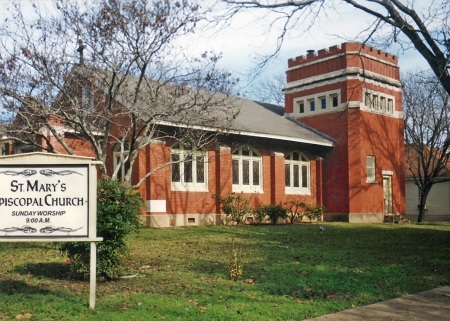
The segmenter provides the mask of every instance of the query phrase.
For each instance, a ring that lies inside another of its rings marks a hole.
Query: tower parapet
[[[373,47],[362,44],[358,42],[347,42],[340,45],[335,45],[328,48],[321,49],[317,51],[313,50],[308,50],[307,55],[301,55],[294,58],[290,58],[288,61],[288,68],[290,68],[310,62],[312,62],[341,54],[363,54],[368,55],[373,58],[378,59],[394,64],[398,64],[398,57],[387,52],[377,49]]]

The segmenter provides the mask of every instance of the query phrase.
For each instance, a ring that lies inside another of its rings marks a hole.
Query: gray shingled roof
[[[335,141],[330,137],[298,121],[284,116],[284,107],[254,101],[246,99],[239,99],[234,103],[240,107],[240,111],[235,120],[231,125],[231,130],[237,131],[241,134],[259,137],[265,137],[288,141],[308,143],[325,146],[333,146]]]
[[[195,127],[201,129],[213,131],[218,131],[233,134],[272,139],[285,141],[332,147],[336,143],[334,139],[327,135],[294,119],[285,116],[283,107],[242,98],[233,97],[229,97],[229,108],[234,109],[239,111],[235,118],[223,127],[217,128],[212,124],[208,125],[207,117],[203,119],[190,119],[186,121],[176,117],[159,121],[160,124],[176,127],[176,126]],[[227,99],[222,102],[227,104]]]
[[[195,127],[213,131],[220,131],[234,134],[304,143],[323,146],[333,146],[335,141],[330,137],[298,121],[284,116],[284,108],[276,105],[258,102],[244,98],[228,96],[222,94],[193,90],[180,99],[181,103],[185,99],[189,99],[197,93],[196,100],[201,104],[203,98],[203,103],[218,104],[213,113],[196,112],[196,109],[180,110],[174,114],[165,116],[161,118],[156,117],[155,121],[163,125],[172,126],[178,126]],[[163,94],[167,91],[166,95],[160,97],[171,97],[171,90],[174,86],[160,84],[150,80],[143,86],[139,105],[142,110],[141,114],[144,118],[147,112],[152,115],[159,114],[155,109],[167,110],[168,105],[177,101],[162,102],[149,108],[145,91],[153,92],[152,86],[156,86]],[[123,106],[129,105],[128,91],[132,91],[137,82],[136,78],[128,75],[121,94],[118,99]],[[97,70],[97,78],[101,76],[108,76],[108,72],[101,70]],[[235,118],[230,116],[239,110]],[[93,74],[93,69],[85,69]]]

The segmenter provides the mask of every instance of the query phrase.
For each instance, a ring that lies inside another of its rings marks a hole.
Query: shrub
[[[231,194],[225,197],[221,197],[220,195],[212,195],[221,205],[222,210],[226,215],[228,221],[234,222],[237,224],[241,224],[244,219],[246,214],[252,211],[252,208],[249,203],[248,199],[240,195],[236,195],[235,193],[231,193]]]
[[[272,223],[273,224],[277,224],[278,219],[282,218],[283,219],[287,217],[287,209],[280,204],[278,205],[267,205],[263,207],[266,214],[269,218]]]
[[[305,215],[310,221],[311,223],[313,219],[314,220],[318,221],[322,216],[325,211],[325,207],[323,205],[311,204],[312,205],[308,204],[305,207],[304,217]]]
[[[144,203],[138,190],[125,186],[121,183],[115,180],[106,179],[99,181],[97,191],[97,236],[103,237],[103,241],[97,244],[97,274],[108,280],[112,279],[117,273],[121,259],[128,254],[128,250],[125,240],[126,236],[132,232],[137,231],[141,224],[140,219],[140,211],[143,207]],[[89,273],[90,253],[90,244],[87,242],[69,242],[60,244],[59,249],[61,253],[67,255],[72,262],[72,268],[77,272],[85,276]]]
[[[255,220],[258,224],[265,222],[267,213],[266,215],[265,205],[259,205],[254,209],[253,213]]]
[[[293,224],[298,220],[302,218],[303,216],[306,205],[303,201],[297,200],[293,200],[286,202],[285,205],[287,213],[286,214],[289,219],[290,223]]]

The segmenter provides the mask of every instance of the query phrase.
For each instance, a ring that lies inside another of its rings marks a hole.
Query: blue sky
[[[241,79],[241,84],[244,88],[244,92],[251,92],[251,87],[245,87],[248,81],[248,74],[255,65],[259,55],[266,55],[274,52],[281,25],[278,24],[269,29],[269,25],[273,20],[264,16],[262,11],[254,10],[236,16],[229,25],[214,29],[200,29],[191,37],[180,40],[180,45],[184,46],[190,55],[198,55],[207,50],[213,50],[217,52],[221,52],[223,57],[219,65]],[[348,39],[357,39],[358,33],[370,24],[371,18],[350,6],[341,4],[333,7],[326,8],[329,17],[321,16],[308,28],[292,30],[287,36],[278,57],[272,60],[264,69],[261,75],[254,81],[257,83],[262,80],[284,73],[287,66],[287,59],[306,54],[309,49],[317,50],[329,47],[344,42]],[[423,70],[429,69],[427,63],[413,48],[404,52],[395,47],[387,48],[388,52],[399,56],[399,64],[402,72],[419,69]],[[210,4],[212,5],[212,15],[219,13],[221,8],[220,0],[206,0],[198,2],[204,7]],[[432,0],[421,0],[417,6],[425,6]],[[33,2],[32,0],[17,0],[26,6]],[[51,0],[34,0],[35,3],[48,4]],[[12,1],[6,0],[0,0],[0,10],[3,5]]]
[[[241,85],[245,85],[247,74],[255,65],[258,55],[271,54],[275,48],[281,25],[276,25],[269,30],[270,19],[263,16],[262,11],[253,10],[236,16],[230,25],[219,30],[206,30],[197,33],[185,42],[194,53],[212,49],[223,54],[221,66],[229,70],[242,79]],[[322,16],[315,20],[310,28],[293,30],[287,36],[278,57],[270,62],[256,82],[261,80],[284,72],[287,66],[287,59],[306,54],[309,49],[317,50],[340,44],[350,39],[363,40],[357,38],[360,31],[369,25],[373,19],[348,5],[340,5],[334,8],[327,8],[328,17]],[[387,52],[399,56],[399,64],[402,72],[420,69],[425,70],[429,68],[425,60],[413,48],[403,52],[398,46],[387,48]],[[424,6],[431,0],[421,0],[417,6]],[[213,12],[218,10],[216,5]]]

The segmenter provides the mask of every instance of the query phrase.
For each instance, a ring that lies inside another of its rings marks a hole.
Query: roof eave
[[[325,142],[316,141],[297,137],[293,137],[278,135],[274,135],[262,133],[247,131],[231,129],[224,129],[205,126],[194,125],[190,125],[183,123],[178,123],[166,121],[157,121],[156,123],[160,125],[167,126],[176,127],[189,128],[198,130],[211,131],[228,134],[244,135],[253,137],[274,139],[279,140],[293,142],[309,144],[322,146],[327,147],[334,147],[335,143],[333,141]]]

